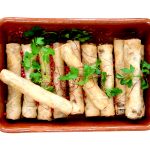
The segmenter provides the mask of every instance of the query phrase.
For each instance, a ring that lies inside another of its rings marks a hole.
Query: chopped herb
[[[34,27],[30,30],[27,31],[23,33],[23,37],[27,38],[28,40],[31,39],[35,38],[36,37],[44,37],[44,38],[43,42],[44,40],[45,45],[56,42],[61,41],[65,41],[70,39],[71,40],[77,40],[81,42],[82,43],[86,42],[90,40],[91,40],[92,37],[90,33],[84,30],[74,29],[69,29],[57,32],[52,32],[46,31],[42,28],[37,26]]]
[[[44,37],[36,37],[38,38],[34,38],[34,41],[37,46],[43,46],[44,44]]]
[[[34,40],[32,40],[31,47],[33,56],[34,55],[35,55],[39,54],[40,48],[38,47],[37,46]]]
[[[133,73],[134,73],[135,69],[131,64],[129,70],[128,68],[124,68],[120,70],[124,73],[122,74],[116,74],[116,78],[120,80],[120,84],[122,85],[126,85],[130,88],[133,84],[132,79],[133,81],[133,77],[135,77]]]
[[[70,30],[63,30],[60,34],[60,39],[65,41],[69,39],[72,40],[77,40],[81,42],[82,43],[89,41],[92,37],[91,34],[86,31],[77,29],[72,29]]]
[[[42,86],[44,89],[50,92],[54,92],[54,87],[52,86]]]
[[[105,83],[106,82],[107,74],[106,72],[101,72],[101,85],[103,86]]]
[[[149,85],[147,80],[142,78],[141,81],[141,88],[144,90],[150,87],[149,86]]]
[[[31,81],[37,84],[40,84],[41,82],[41,80],[42,76],[40,72],[34,72],[30,74]]]
[[[79,70],[78,69],[74,67],[70,67],[70,72],[64,76],[62,76],[58,79],[63,80],[72,80],[77,78],[79,73]]]
[[[32,68],[38,70],[38,72],[41,68],[40,64],[34,60],[32,62]]]
[[[141,64],[141,69],[143,73],[143,74],[147,75],[150,74],[150,64],[145,61],[142,61]]]
[[[83,80],[79,81],[78,83],[79,85],[83,85],[88,82],[89,78],[95,73],[96,69],[95,67],[91,66],[85,64],[83,70]]]
[[[113,88],[109,89],[104,90],[106,91],[106,95],[110,98],[118,95],[122,93],[122,90],[118,88]]]
[[[149,63],[145,61],[141,61],[141,68],[143,75],[143,77],[141,79],[141,88],[144,90],[148,88],[149,88],[149,84],[147,78],[147,77],[150,73],[150,64]]]
[[[121,69],[121,71],[127,74],[132,73],[133,73],[135,69],[131,64],[129,69],[127,68],[125,68]]]
[[[33,27],[32,29],[25,32],[24,32],[23,36],[26,37],[30,38],[31,37],[32,38],[40,35],[43,31],[43,29],[38,26]]]
[[[51,55],[55,55],[55,51],[51,48],[47,47],[42,47],[41,49],[43,56],[43,61],[46,61],[44,62],[49,63],[49,56]]]
[[[26,52],[25,53],[23,59],[22,65],[24,66],[25,70],[29,70],[31,68],[32,64],[32,57],[33,57],[32,53]]]

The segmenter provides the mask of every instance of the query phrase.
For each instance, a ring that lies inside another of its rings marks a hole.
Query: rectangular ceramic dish
[[[150,19],[48,19],[16,18],[5,18],[0,20],[0,72],[4,68],[6,68],[6,58],[5,47],[6,43],[11,42],[18,42],[20,34],[24,31],[27,30],[36,25],[44,28],[50,31],[54,31],[71,28],[85,29],[85,30],[93,32],[93,37],[96,43],[112,43],[113,38],[131,38],[133,37],[140,38],[145,46],[145,59],[150,63]],[[146,130],[150,129],[150,88],[144,92],[144,96],[146,108],[146,113],[145,117],[140,120],[133,121],[129,120],[124,117],[104,118],[98,117],[100,118],[89,118],[87,119],[82,116],[76,116],[68,119],[52,121],[52,122],[29,120],[22,119],[17,121],[10,121],[5,119],[5,103],[7,99],[7,86],[0,81],[0,131],[7,132],[31,132],[54,131],[101,131],[124,130]]]

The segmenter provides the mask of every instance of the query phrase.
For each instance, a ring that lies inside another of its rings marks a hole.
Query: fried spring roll
[[[39,56],[39,61],[41,65],[41,69],[42,79],[41,86],[44,87],[49,86],[49,85],[51,81],[51,74],[50,67],[50,63],[45,62],[43,59],[43,55],[42,51],[40,51]],[[38,114],[37,118],[40,120],[48,120],[48,121],[52,120],[52,113],[51,108],[48,108],[50,107],[44,104],[39,104],[38,109]]]
[[[23,98],[22,113],[23,117],[28,118],[36,118],[37,116],[37,107],[35,101],[30,97],[26,95],[25,94]],[[21,48],[23,52],[24,55],[26,53],[24,52],[29,52],[29,53],[31,52],[31,48],[30,44],[23,45],[22,43]],[[33,70],[31,67],[29,70],[25,70],[25,73],[26,79],[30,81],[30,75],[33,71]]]
[[[125,113],[126,117],[132,119],[138,119],[144,116],[145,112],[145,107],[143,98],[143,94],[141,92],[141,82],[139,77],[138,77],[141,73],[140,67],[141,57],[141,40],[137,39],[131,39],[129,40],[125,40],[124,43],[124,48],[125,56],[124,54],[125,66],[126,68],[130,68],[130,64],[131,65],[135,68],[134,75],[133,80],[132,78],[133,86],[130,88],[126,87],[126,96],[127,98],[125,108],[126,108]]]
[[[55,65],[54,75],[53,77],[54,81],[55,93],[60,96],[65,97],[66,95],[66,82],[64,81],[59,80],[60,76],[63,76],[65,73],[64,61],[63,60],[61,57],[60,50],[60,46],[63,44],[59,43],[55,43],[53,44],[53,48],[55,51],[55,55],[53,57]],[[55,118],[61,118],[68,117],[65,114],[56,109],[54,109],[53,116]]]
[[[122,73],[120,69],[124,68],[125,67],[124,64],[124,40],[116,39],[114,41],[114,48],[115,64],[115,73],[118,74],[122,74]],[[125,113],[125,102],[126,98],[125,93],[126,89],[125,91],[125,85],[121,85],[119,80],[116,77],[115,79],[115,83],[116,87],[122,90],[122,93],[116,96],[115,99],[115,105],[116,115],[124,115]]]
[[[97,48],[95,44],[84,44],[81,46],[82,52],[82,63],[85,64],[92,65],[96,64],[97,58]],[[85,113],[86,117],[96,116],[100,116],[100,110],[96,107],[95,106],[87,96],[85,93]],[[95,78],[96,83],[97,82],[97,78]]]
[[[6,84],[9,86],[12,86],[13,88],[14,89],[25,95],[27,95],[31,97],[32,99],[36,99],[39,103],[44,104],[54,109],[56,109],[55,108],[59,110],[67,115],[69,115],[70,114],[72,110],[72,106],[70,102],[66,99],[55,94],[46,90],[39,86],[21,77],[20,77],[14,73],[8,70],[4,69],[0,72],[0,80],[1,80]]]
[[[99,58],[101,61],[101,67],[100,65],[102,72],[106,72],[107,73],[107,77],[105,82],[103,86],[102,87],[103,91],[107,90],[105,89],[110,89],[114,87],[114,80],[113,63],[113,45],[109,44],[102,44],[104,45],[99,45],[98,48],[98,54]],[[115,114],[114,103],[113,98],[109,98],[109,103],[107,107],[103,110],[101,112],[101,116],[114,116]]]
[[[101,90],[95,81],[91,80],[90,80],[85,84],[84,84],[83,88],[88,97],[90,98],[92,102],[98,109],[103,110],[108,104],[108,98],[105,93]],[[83,65],[80,60],[76,56],[73,52],[71,45],[68,43],[61,46],[61,55],[64,60],[68,66],[72,66],[78,68],[80,68],[79,71],[80,76],[83,76]]]
[[[71,104],[72,102],[73,109],[71,114],[73,115],[76,114],[83,114],[84,112],[84,107],[83,94],[82,87],[76,84],[77,81],[78,83],[79,79],[78,77],[76,80],[69,80],[69,93]],[[70,45],[72,49],[72,51],[77,58],[81,61],[81,54],[80,45],[79,41],[71,41],[71,40],[67,42],[69,45],[70,43]]]
[[[8,86],[8,97],[6,107],[6,118],[9,119],[15,120],[20,118],[21,112],[21,98],[22,94],[20,92],[13,88],[13,86]],[[19,77],[21,74],[21,61],[22,59],[20,53],[21,48],[19,44],[15,43],[10,43],[6,45],[7,61],[7,68],[11,71],[18,75]]]

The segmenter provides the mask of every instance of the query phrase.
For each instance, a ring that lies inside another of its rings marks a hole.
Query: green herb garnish
[[[149,88],[149,84],[147,78],[147,77],[150,73],[150,64],[149,63],[145,61],[141,61],[141,70],[143,74],[143,77],[141,79],[141,88],[144,90],[148,88]]]
[[[31,68],[32,64],[32,57],[33,57],[32,53],[26,52],[25,53],[23,59],[22,65],[23,65],[26,70],[29,70]]]
[[[83,85],[88,82],[91,77],[95,74],[99,75],[101,73],[100,70],[100,65],[101,61],[99,59],[95,62],[97,63],[95,64],[91,66],[90,66],[86,64],[84,65],[83,72],[83,79],[77,83],[80,85]]]
[[[72,80],[77,78],[79,74],[79,69],[78,69],[74,67],[70,67],[70,72],[64,76],[62,76],[58,79],[63,80]]]
[[[50,92],[54,92],[54,87],[52,86],[42,86],[44,89]]]
[[[36,84],[40,84],[42,79],[42,76],[40,72],[34,72],[30,74],[31,81]]]
[[[51,55],[55,55],[55,51],[51,48],[47,47],[43,47],[42,46],[41,51],[43,55],[42,58],[43,56],[43,61],[46,61],[44,62],[49,63],[49,56]]]
[[[122,90],[118,88],[110,88],[112,89],[107,89],[105,90],[106,94],[109,98],[116,96],[122,93]]]
[[[116,74],[116,79],[117,77],[120,81],[121,86],[122,85],[126,85],[130,88],[133,84],[132,79],[133,81],[134,74],[133,74],[135,70],[135,68],[131,65],[130,64],[130,68],[124,68],[120,70],[124,73],[122,74]]]
[[[86,42],[90,40],[91,40],[92,37],[91,34],[86,31],[77,29],[73,29],[69,30],[63,30],[60,34],[60,40],[64,40],[65,41],[70,39],[71,40],[77,40],[81,42],[82,43]]]
[[[41,67],[39,63],[34,60],[32,62],[32,68],[37,70],[40,71]]]
[[[150,64],[145,61],[141,61],[141,69],[143,74],[146,75],[150,74]]]

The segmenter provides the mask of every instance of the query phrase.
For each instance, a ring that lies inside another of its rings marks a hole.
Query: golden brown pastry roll
[[[42,51],[40,51],[39,56],[39,60],[41,67],[42,80],[41,85],[43,87],[49,86],[51,81],[51,74],[50,67],[50,63],[45,62],[43,59],[43,55]],[[48,108],[50,107],[44,104],[39,104],[38,109],[38,114],[37,118],[40,120],[48,120],[48,121],[52,120],[52,113],[51,108]]]
[[[24,95],[23,99],[22,112],[22,116],[26,118],[36,118],[37,116],[37,107],[35,101],[30,97],[26,95]],[[25,53],[26,52],[32,53],[31,52],[31,48],[30,44],[23,45],[22,43],[21,48],[23,52],[24,55]],[[34,71],[31,67],[29,70],[25,70],[25,78],[30,81],[30,74]]]
[[[56,109],[55,108],[59,110],[67,115],[69,115],[70,114],[72,110],[72,106],[70,102],[68,100],[53,93],[48,91],[24,78],[20,77],[14,73],[8,70],[4,69],[0,72],[0,80],[1,80],[6,84],[13,87],[13,89],[15,89],[21,93],[22,93],[29,96],[33,99],[36,99],[38,103],[44,104],[54,109]]]
[[[98,54],[99,58],[101,61],[101,66],[100,64],[101,70],[102,72],[106,72],[107,74],[107,76],[106,81],[102,87],[103,91],[105,92],[106,89],[110,89],[114,88],[114,80],[113,63],[113,45],[109,44],[102,44],[104,45],[99,45],[98,48]],[[113,98],[109,98],[109,103],[107,107],[101,111],[101,116],[114,116],[115,114],[114,103]]]
[[[115,73],[118,74],[122,74],[121,69],[125,67],[124,64],[124,40],[116,39],[114,41],[114,49],[115,65]],[[115,99],[115,105],[116,115],[121,115],[125,114],[125,102],[126,98],[125,93],[125,85],[121,85],[119,80],[116,77],[115,80],[115,84],[116,88],[118,88],[122,90],[122,93],[116,96]]]
[[[125,66],[126,68],[130,68],[130,64],[131,65],[135,68],[134,75],[133,79],[132,80],[133,84],[131,88],[127,87],[126,88],[126,102],[125,109],[126,107],[125,113],[126,117],[132,119],[137,119],[143,117],[145,113],[145,107],[143,99],[141,92],[141,82],[139,77],[138,77],[141,73],[140,67],[141,57],[141,40],[137,39],[131,39],[129,40],[125,40],[124,43],[124,48],[125,56],[124,54]]]
[[[97,58],[97,48],[95,44],[84,44],[81,46],[82,52],[82,63],[85,64],[92,65],[96,64]],[[100,116],[100,110],[96,107],[95,106],[87,96],[85,93],[85,99],[84,97],[85,105],[85,113],[86,117],[99,116]],[[97,78],[95,78],[96,83],[97,82]]]
[[[101,110],[105,108],[108,104],[108,98],[105,93],[101,90],[95,81],[91,80],[90,80],[85,84],[84,83],[83,88],[88,97],[92,100],[92,102],[97,108]],[[68,43],[61,46],[61,55],[63,59],[66,63],[68,66],[77,67],[75,68],[80,68],[79,71],[80,76],[83,76],[83,65],[79,58],[77,58],[75,54],[73,52],[71,45]]]
[[[6,107],[6,118],[9,119],[15,120],[20,118],[21,112],[21,98],[22,94],[20,92],[13,88],[13,86],[8,86],[8,97]],[[21,48],[19,44],[15,43],[8,43],[10,44],[6,44],[7,61],[7,68],[11,71],[13,72],[19,76],[21,75],[21,63],[22,59],[20,53]]]
[[[84,105],[83,94],[82,87],[76,84],[76,82],[77,82],[81,79],[77,78],[76,80],[69,80],[69,92],[70,100],[72,104],[73,110],[72,108],[72,113],[71,113],[72,115],[77,114],[83,114],[84,112]],[[70,45],[72,49],[72,51],[77,58],[81,61],[81,52],[80,45],[79,41],[71,41],[71,40],[67,42],[69,45],[70,43]]]
[[[65,97],[66,95],[66,81],[63,81],[59,80],[60,76],[61,76],[65,75],[65,71],[64,62],[62,58],[61,57],[60,50],[60,46],[63,44],[59,43],[54,43],[53,46],[54,52],[55,50],[55,55],[53,57],[54,62],[55,66],[54,74],[53,77],[54,81],[55,93],[60,96]],[[61,118],[68,117],[65,114],[56,109],[54,109],[53,116],[55,118]]]

